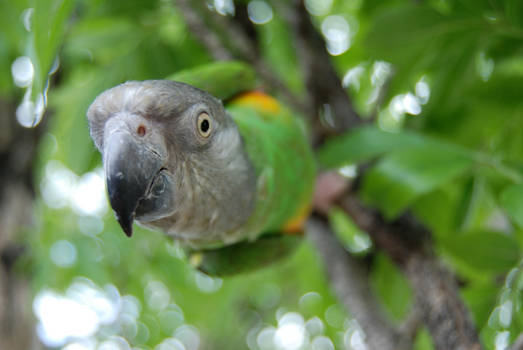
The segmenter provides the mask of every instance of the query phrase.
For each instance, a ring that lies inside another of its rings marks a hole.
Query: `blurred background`
[[[190,32],[176,1],[104,0],[1,0],[0,5],[0,258],[0,305],[1,349],[117,350],[122,349],[187,350],[209,349],[296,350],[366,349],[362,329],[331,292],[322,261],[311,244],[306,240],[290,258],[260,271],[224,279],[213,278],[193,270],[184,259],[183,250],[160,233],[138,229],[130,240],[122,233],[107,202],[100,157],[89,137],[85,111],[99,92],[127,80],[160,79],[178,71],[213,61],[213,57]],[[523,276],[519,267],[523,237],[523,2],[516,0],[350,0],[304,0],[305,8],[323,39],[337,73],[359,116],[374,126],[321,150],[320,166],[339,169],[345,177],[354,177],[357,163],[374,160],[358,194],[390,220],[408,209],[433,232],[435,252],[457,275],[462,296],[471,313],[486,349],[506,349],[523,329],[522,291]],[[203,5],[210,15],[228,17],[244,10],[256,33],[259,56],[295,96],[306,97],[306,87],[297,60],[297,51],[280,1],[207,0]],[[342,212],[333,210],[328,217],[342,243],[353,256],[367,260],[370,283],[392,324],[402,323],[412,306],[412,291],[401,272]],[[414,349],[433,349],[431,336],[422,328],[415,337]],[[331,107],[326,103],[319,112],[325,125],[331,123]]]

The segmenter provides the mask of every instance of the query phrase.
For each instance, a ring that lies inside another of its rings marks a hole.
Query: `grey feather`
[[[131,81],[107,90],[97,97],[87,112],[91,136],[105,159],[105,143],[111,142],[112,134],[120,131],[115,129],[122,128],[132,135],[132,142],[162,158],[163,165],[160,170],[167,181],[162,185],[172,186],[165,192],[173,198],[153,199],[171,207],[157,212],[142,212],[156,206],[145,206],[144,201],[152,195],[146,192],[135,213],[136,219],[141,225],[162,231],[177,238],[184,243],[198,247],[238,241],[245,237],[242,227],[254,210],[256,191],[256,177],[251,163],[244,149],[243,141],[234,122],[227,114],[221,102],[205,92],[186,84],[169,81],[153,80],[140,82]],[[209,138],[202,138],[197,132],[197,118],[201,112],[206,112],[212,120],[212,132]],[[134,131],[141,125],[147,130],[147,135],[143,138]],[[140,167],[140,159],[136,159],[136,164],[128,165],[131,173]]]

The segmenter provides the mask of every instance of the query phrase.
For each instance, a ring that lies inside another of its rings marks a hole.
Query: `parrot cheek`
[[[141,199],[136,210],[135,215],[137,220],[143,223],[158,220],[173,214],[175,210],[175,196],[174,189],[175,187],[173,177],[168,171],[164,169],[159,172],[154,179],[149,190],[144,198]]]

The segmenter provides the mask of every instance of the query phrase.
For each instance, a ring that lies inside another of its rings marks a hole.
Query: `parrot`
[[[109,202],[122,229],[128,237],[132,235],[134,222],[146,228],[163,232],[190,250],[193,265],[208,274],[221,275],[247,270],[251,266],[269,262],[294,247],[297,234],[303,231],[304,222],[311,210],[316,168],[305,121],[276,99],[256,88],[258,83],[252,69],[241,62],[230,61],[213,63],[181,72],[162,80],[129,81],[106,90],[97,96],[86,111],[91,138],[101,154]],[[246,263],[247,257],[254,262]]]

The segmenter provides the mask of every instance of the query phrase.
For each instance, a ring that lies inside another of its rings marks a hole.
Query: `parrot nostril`
[[[139,125],[137,129],[137,134],[141,137],[145,136],[146,132],[146,127],[143,125]]]

